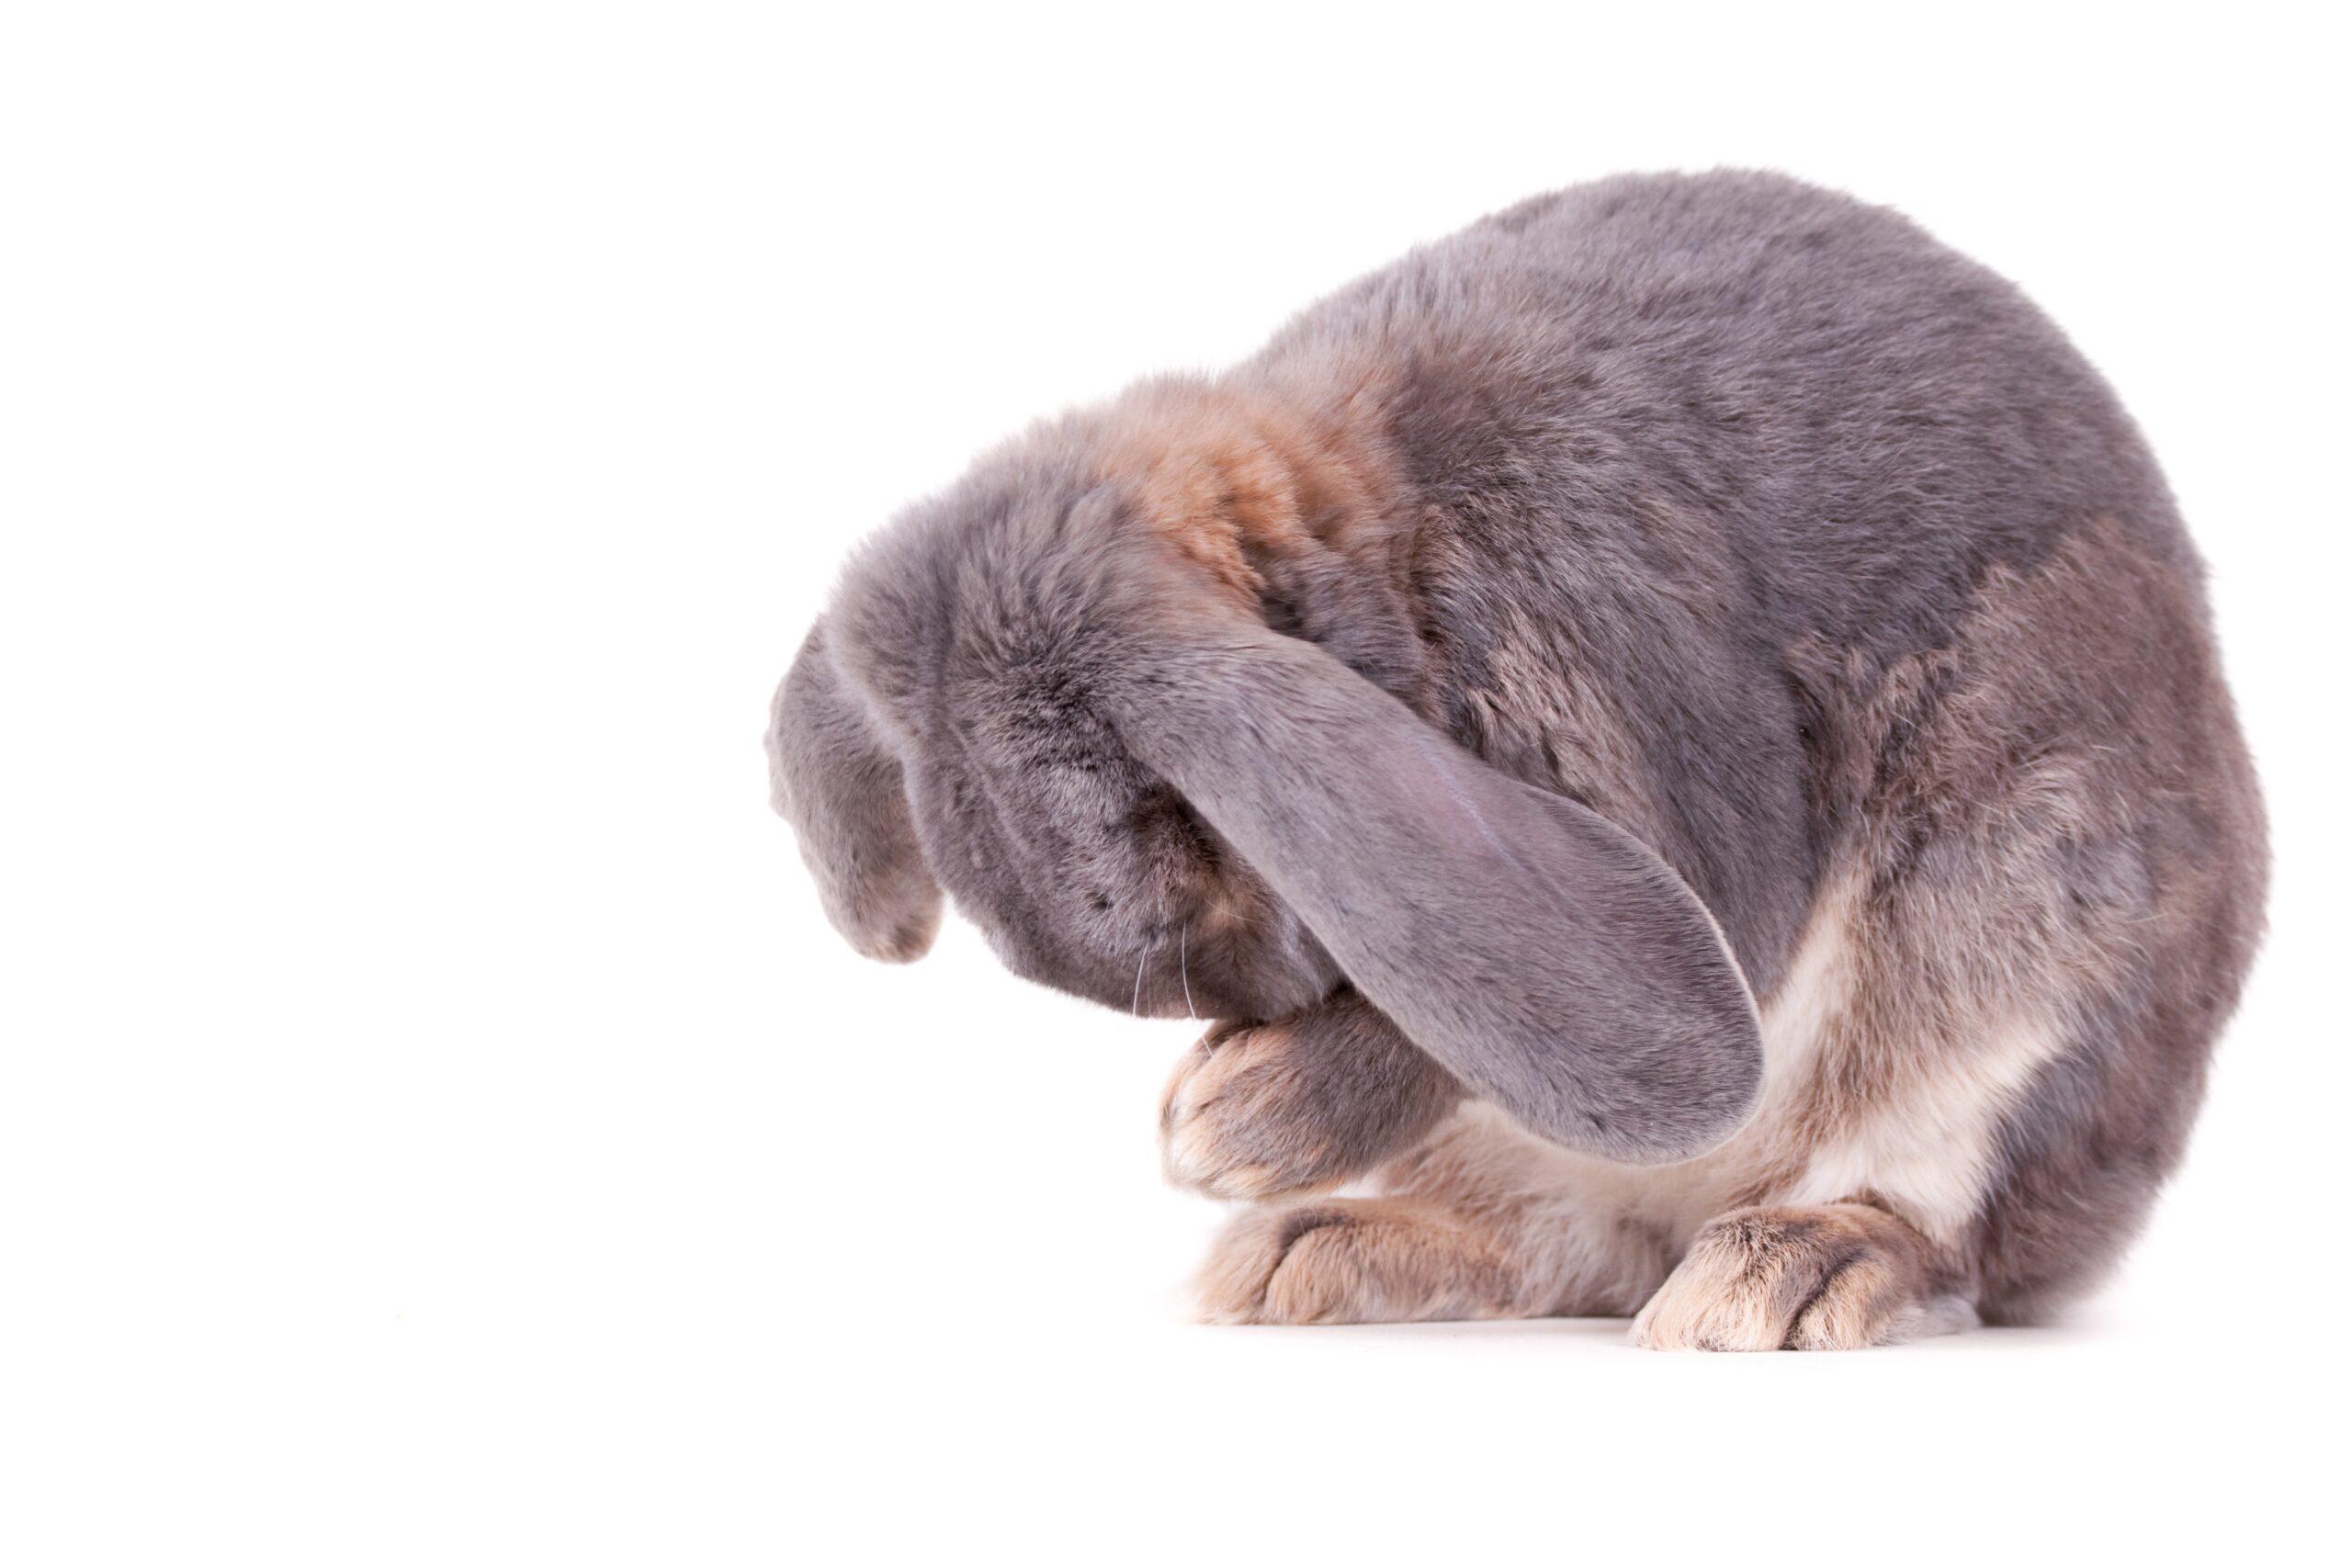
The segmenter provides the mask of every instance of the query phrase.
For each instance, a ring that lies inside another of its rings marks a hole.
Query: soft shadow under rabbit
[[[908,960],[928,947],[945,889],[1015,972],[1127,1010],[1225,1019],[1180,1066],[1161,1118],[1170,1175],[1244,1207],[1201,1276],[1207,1315],[1253,1323],[1636,1313],[1636,1338],[1659,1348],[1848,1348],[2047,1310],[2109,1267],[2177,1159],[2258,932],[2266,854],[2258,794],[2214,655],[2197,561],[2154,461],[2107,386],[2018,291],[1891,213],[1772,175],[1620,177],[1528,201],[1339,291],[1223,377],[1156,380],[1016,439],[863,549],[776,696],[773,783],[834,921],[864,953]]]

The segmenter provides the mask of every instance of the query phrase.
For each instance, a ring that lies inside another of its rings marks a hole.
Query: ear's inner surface
[[[1691,1157],[1721,1143],[1751,1111],[1761,1082],[1761,1049],[1753,1001],[1716,925],[1690,888],[1650,850],[1593,812],[1497,773],[1314,645],[1239,627],[1214,641],[1184,647],[1141,678],[1119,724],[1136,754],[1177,786],[1305,920],[1358,987],[1426,1051],[1539,1135],[1604,1157],[1647,1164]]]
[[[863,954],[891,961],[910,961],[927,951],[939,927],[944,896],[922,855],[910,818],[900,762],[876,735],[871,721],[831,663],[821,622],[808,637],[775,697],[767,741],[775,807],[792,824],[831,922]]]

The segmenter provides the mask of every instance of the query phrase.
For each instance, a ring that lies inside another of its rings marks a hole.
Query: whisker
[[[1188,931],[1180,927],[1180,975],[1182,979],[1185,998],[1189,1017],[1196,1021],[1198,1017],[1189,987],[1188,951]]]
[[[1140,1016],[1140,994],[1146,964],[1149,956],[1150,949],[1147,947],[1139,952],[1134,996],[1131,1005],[1131,1013],[1135,1016]]]

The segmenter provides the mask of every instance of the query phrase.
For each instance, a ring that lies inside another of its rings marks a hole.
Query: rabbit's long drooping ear
[[[1761,1084],[1761,1043],[1754,1004],[1723,935],[1693,893],[1657,854],[1596,814],[1494,772],[1316,646],[1254,628],[1237,628],[1210,643],[1193,643],[1147,671],[1119,726],[1141,759],[1170,781],[1304,919],[1355,984],[1421,1048],[1532,1130],[1557,1143],[1618,1160],[1652,1164],[1693,1156],[1719,1144],[1748,1116]]]
[[[944,895],[923,860],[910,819],[900,762],[881,741],[856,695],[845,688],[826,648],[821,622],[808,637],[775,696],[767,742],[774,807],[793,827],[831,920],[862,954],[895,962],[913,960],[928,950],[939,928]]]

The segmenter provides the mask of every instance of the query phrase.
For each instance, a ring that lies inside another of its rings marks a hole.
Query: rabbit
[[[1887,209],[1768,173],[1621,176],[1536,197],[1338,290],[1223,375],[1162,377],[1014,438],[859,550],[778,690],[767,741],[773,786],[834,925],[865,954],[905,962],[927,949],[948,895],[1014,973],[1129,1013],[1219,1020],[1178,1066],[1160,1112],[1166,1168],[1176,1182],[1240,1204],[1198,1277],[1207,1320],[1279,1324],[1617,1314],[1652,1348],[1849,1348],[2047,1315],[2109,1271],[2177,1161],[2259,937],[2268,856],[2258,788],[2218,662],[2198,558],[2143,438],[2103,380],[2020,291]]]

